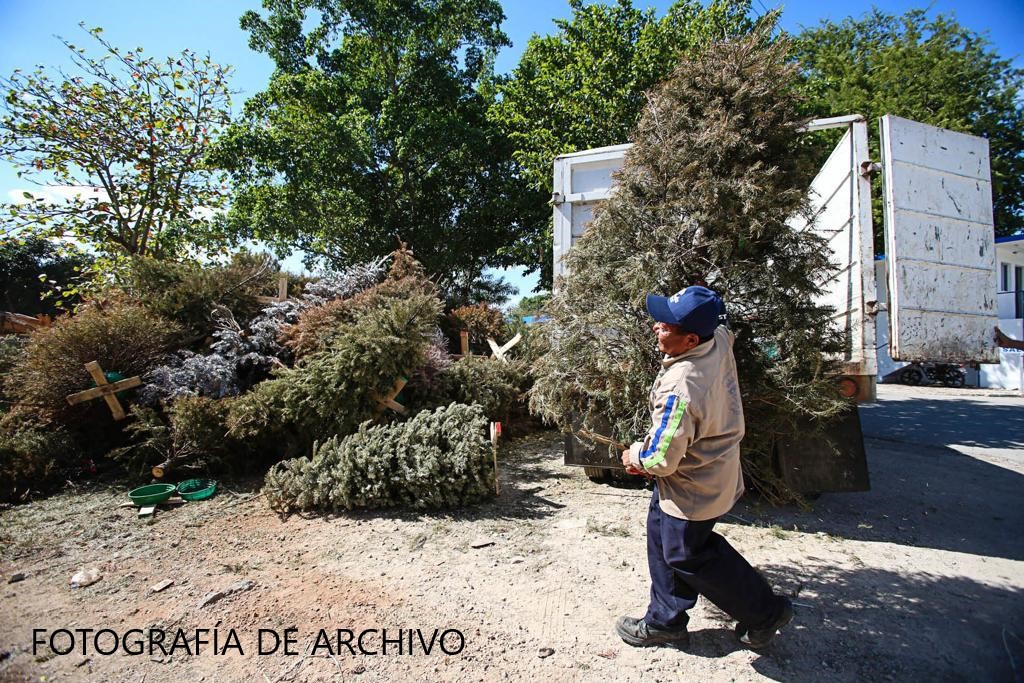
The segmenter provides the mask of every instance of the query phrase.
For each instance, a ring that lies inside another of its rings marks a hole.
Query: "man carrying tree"
[[[725,306],[714,290],[691,285],[669,298],[651,294],[645,298],[660,352],[666,355],[650,393],[652,426],[643,442],[635,442],[621,456],[628,473],[655,477],[656,483],[648,514],[647,542],[652,598],[644,618],[620,617],[615,630],[628,645],[688,644],[687,613],[701,594],[738,621],[736,633],[742,643],[756,649],[765,648],[794,615],[789,598],[775,595],[766,581],[723,537],[713,531],[717,519],[729,511],[744,492],[739,446],[744,434],[744,419],[733,349],[734,334],[718,323]]]

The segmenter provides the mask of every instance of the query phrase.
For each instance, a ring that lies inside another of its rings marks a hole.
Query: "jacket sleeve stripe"
[[[678,429],[686,410],[686,405],[685,401],[679,401],[678,409],[671,414],[671,418],[668,422],[668,427],[654,457],[645,462],[642,459],[641,462],[646,469],[652,468],[664,461],[671,441],[677,433]],[[659,435],[662,429],[659,428]]]
[[[663,411],[661,423],[655,433],[654,437],[649,446],[640,456],[641,460],[654,456],[658,450],[663,434],[668,426],[670,421],[671,415],[677,399],[676,395],[673,394],[668,396],[665,407]]]

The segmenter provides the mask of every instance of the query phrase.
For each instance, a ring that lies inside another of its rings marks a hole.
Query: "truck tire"
[[[943,381],[945,386],[953,388],[962,388],[965,384],[965,375],[962,371],[952,372],[953,371],[947,373]]]
[[[924,373],[920,368],[914,367],[908,367],[901,371],[899,378],[901,383],[907,385],[916,386],[921,385],[924,381]]]
[[[611,470],[607,468],[595,467],[584,467],[584,472],[591,481],[598,482],[606,481],[611,476]]]

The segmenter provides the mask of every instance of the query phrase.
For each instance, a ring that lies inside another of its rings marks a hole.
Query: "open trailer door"
[[[953,363],[976,362],[999,363],[998,352],[992,333],[998,321],[996,295],[997,289],[991,179],[988,140],[889,115],[880,119],[881,148],[884,183],[884,221],[887,266],[890,355],[894,360]]]

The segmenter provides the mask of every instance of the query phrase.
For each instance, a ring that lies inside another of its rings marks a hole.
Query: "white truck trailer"
[[[834,270],[822,287],[821,302],[835,308],[835,319],[847,335],[846,351],[841,359],[840,390],[862,402],[875,400],[877,365],[876,325],[888,325],[888,354],[893,360],[950,363],[999,362],[992,331],[997,322],[996,296],[997,288],[988,140],[888,115],[879,119],[881,162],[869,159],[867,121],[859,114],[810,121],[807,131],[842,128],[845,132],[808,189],[815,215],[813,221],[793,220],[795,230],[812,230],[827,238]],[[563,257],[586,229],[597,207],[614,192],[614,172],[622,166],[630,144],[587,150],[558,157],[554,163],[554,283],[567,272]],[[868,481],[859,421],[855,410],[847,421],[840,421],[828,443],[782,445],[777,460],[780,473],[795,489],[807,492],[866,489]],[[883,178],[885,256],[883,272],[887,280],[888,301],[881,305],[877,294],[870,177],[880,172]],[[600,450],[589,449],[570,437],[567,441],[566,463],[586,466],[592,478],[600,478],[606,468],[614,466]]]

